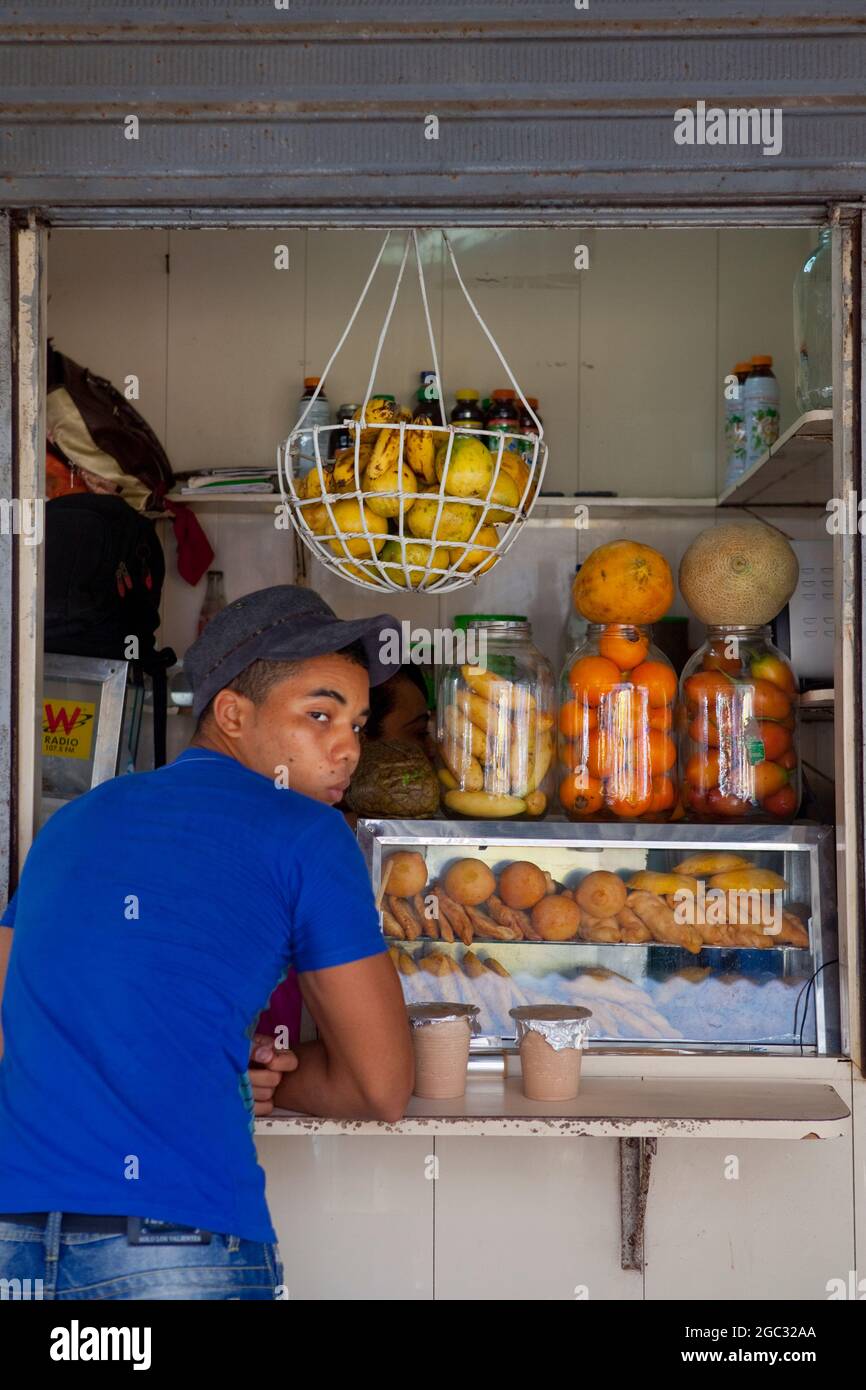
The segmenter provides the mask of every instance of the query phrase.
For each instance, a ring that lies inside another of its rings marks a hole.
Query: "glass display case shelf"
[[[357,832],[382,909],[383,929],[407,1002],[465,1002],[479,1005],[480,1036],[474,1052],[515,1047],[511,1008],[527,1003],[579,1004],[592,1010],[592,1047],[773,1052],[839,1055],[846,1041],[839,1003],[832,830],[816,825],[572,824],[561,820],[531,823],[362,820]],[[382,879],[392,854],[409,855],[409,878]]]

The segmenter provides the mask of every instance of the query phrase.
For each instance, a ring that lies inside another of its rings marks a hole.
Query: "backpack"
[[[153,677],[155,767],[165,763],[166,669],[177,660],[172,648],[156,649],[154,635],[160,623],[160,599],[165,573],[164,555],[153,522],[136,511],[120,497],[80,492],[51,499],[45,506],[45,649],[49,652],[128,659],[128,638],[138,637],[137,668]]]
[[[49,338],[47,356],[47,386],[46,423],[49,437],[72,462],[116,484],[121,495],[138,510],[159,510],[164,496],[173,486],[174,477],[169,460],[157,436],[131,403],[106,379],[96,375],[53,348]]]

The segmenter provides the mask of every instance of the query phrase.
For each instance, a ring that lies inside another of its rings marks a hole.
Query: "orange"
[[[575,609],[592,623],[646,625],[657,621],[668,611],[674,595],[673,577],[668,563],[660,553],[652,548],[627,539],[619,539],[596,548],[584,562],[573,583],[572,593]]]
[[[764,746],[765,759],[778,762],[781,757],[791,746],[791,732],[780,724],[769,721],[760,721],[758,725],[760,736]]]
[[[676,796],[675,785],[671,777],[654,777],[652,784],[652,798],[650,806],[650,812],[657,813],[668,810],[673,806]]]
[[[567,738],[581,738],[584,734],[597,727],[597,715],[595,709],[576,700],[568,700],[561,708],[559,718],[559,730]]]
[[[753,769],[755,794],[761,803],[785,786],[788,781],[788,772],[774,761],[765,760],[757,764]]]
[[[566,812],[587,815],[594,814],[601,810],[603,802],[601,782],[584,772],[568,774],[560,783],[559,792],[560,803]]]
[[[649,761],[651,773],[654,778],[667,772],[675,765],[677,757],[676,745],[673,739],[665,733],[655,730],[649,730],[648,735]]]
[[[647,689],[650,707],[655,708],[673,703],[677,692],[677,678],[673,669],[660,662],[650,660],[639,664],[629,675],[635,687]]]
[[[657,730],[665,732],[669,732],[673,726],[673,712],[670,706],[665,705],[658,708],[650,710],[648,720],[648,727],[652,730]]]
[[[604,780],[609,776],[612,769],[614,755],[613,744],[609,731],[602,729],[597,729],[590,732],[584,746],[587,750],[586,765],[591,776]]]
[[[685,778],[690,787],[700,792],[706,792],[718,785],[719,777],[719,758],[718,753],[702,750],[690,758],[685,769]]]
[[[577,697],[591,706],[597,707],[601,700],[602,695],[612,690],[621,683],[620,671],[612,662],[601,656],[588,655],[575,661],[569,671],[568,680]]]
[[[783,720],[791,713],[791,702],[789,696],[777,685],[767,680],[761,679],[756,679],[753,684],[753,711],[757,718],[762,719]]]
[[[648,649],[648,639],[636,628],[622,625],[610,624],[599,640],[599,654],[608,659],[622,671],[630,670],[645,660]]]
[[[607,809],[614,815],[621,818],[633,818],[644,814],[650,810],[653,798],[652,786],[647,790],[635,786],[618,795],[609,795],[605,797]]]

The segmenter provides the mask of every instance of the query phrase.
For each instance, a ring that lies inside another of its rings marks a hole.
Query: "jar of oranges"
[[[548,661],[533,644],[529,621],[517,615],[471,615],[466,624],[466,660],[440,668],[437,690],[437,742],[441,765],[438,769],[445,812],[478,819],[539,819],[547,813],[554,785],[556,696],[555,679]]]
[[[591,624],[585,641],[567,658],[561,680],[558,725],[560,773],[559,800],[570,819],[668,819],[678,804],[677,751],[675,729],[676,675],[668,659],[651,643],[649,627],[617,623]]]
[[[798,747],[798,681],[788,661],[771,642],[768,627],[708,627],[706,642],[683,669],[681,693],[681,772],[684,810],[690,819],[753,818],[787,821],[796,815],[801,799],[801,774]]]

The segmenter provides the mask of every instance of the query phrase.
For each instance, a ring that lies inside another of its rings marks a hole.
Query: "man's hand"
[[[298,1057],[290,1050],[278,1050],[273,1036],[256,1034],[253,1039],[248,1073],[253,1092],[255,1116],[268,1116],[274,1109],[273,1094],[283,1075],[296,1069],[298,1065]]]

